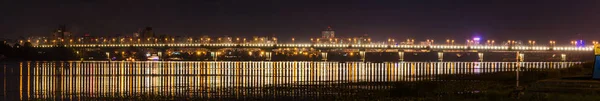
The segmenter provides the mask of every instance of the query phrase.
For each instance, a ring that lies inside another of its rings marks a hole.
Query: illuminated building
[[[328,26],[325,30],[321,31],[322,37],[322,38],[327,39],[331,38],[335,38],[335,31],[330,27],[332,26]]]

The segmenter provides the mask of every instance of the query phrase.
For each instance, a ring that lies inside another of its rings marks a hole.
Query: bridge
[[[161,48],[165,47],[176,48],[321,48],[325,49],[338,48],[368,49],[417,49],[440,50],[469,50],[492,51],[589,51],[589,52],[593,51],[593,46],[580,47],[570,46],[507,46],[477,45],[397,45],[375,44],[248,44],[226,43],[220,44],[216,43],[212,43],[206,44],[199,43],[195,44],[79,44],[57,45],[37,45],[33,47],[42,48],[62,47],[79,48],[120,48],[127,47],[150,48]]]
[[[276,44],[254,43],[162,43],[158,44],[75,44],[33,45],[37,48],[47,48],[64,47],[78,49],[87,49],[110,50],[106,52],[107,55],[114,50],[132,48],[147,49],[154,49],[152,53],[158,53],[159,57],[163,57],[162,53],[167,54],[167,49],[203,49],[206,51],[205,55],[210,55],[208,60],[221,60],[222,56],[224,52],[218,50],[227,49],[258,49],[261,51],[259,55],[264,60],[278,60],[273,58],[273,54],[286,53],[276,50],[287,49],[293,49],[307,52],[312,50],[320,59],[325,61],[330,60],[331,57],[335,57],[333,53],[344,53],[357,54],[360,61],[366,61],[367,53],[371,54],[379,52],[393,53],[395,54],[383,54],[386,55],[396,55],[397,60],[401,61],[408,60],[404,57],[410,58],[410,56],[405,53],[430,53],[437,56],[437,60],[442,61],[447,59],[444,55],[454,55],[454,53],[472,53],[478,61],[485,61],[483,57],[499,57],[506,58],[507,56],[490,56],[489,54],[495,54],[499,53],[506,54],[514,54],[509,56],[516,61],[524,61],[525,54],[549,54],[545,57],[556,57],[556,60],[565,61],[569,61],[566,54],[579,53],[579,56],[585,56],[585,54],[591,54],[593,50],[593,46],[578,47],[574,46],[546,46],[524,45],[403,45],[381,44],[295,44]],[[579,61],[586,60],[578,58],[579,59],[574,61]],[[253,55],[251,51],[247,55]],[[145,51],[146,54],[151,52]],[[578,55],[570,55],[574,57]]]

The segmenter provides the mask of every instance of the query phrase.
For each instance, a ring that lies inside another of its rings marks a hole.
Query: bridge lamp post
[[[535,42],[536,41],[528,40],[529,45],[532,46]]]
[[[291,38],[292,43],[295,43],[295,38]]]
[[[490,45],[494,45],[495,41],[493,40],[487,40],[487,44]]]
[[[414,44],[414,39],[407,39],[407,44]]]
[[[351,43],[352,41],[352,39],[350,38],[348,38],[348,43]]]
[[[598,44],[598,41],[592,41],[593,46],[594,45]]]
[[[467,41],[467,45],[471,45],[471,42],[473,41],[469,40],[465,40]]]
[[[426,41],[428,45],[433,45],[434,40],[427,39]]]
[[[575,41],[571,41],[572,46],[573,45],[576,45],[578,43]]]
[[[428,39],[426,39],[427,44],[430,45],[430,40]]]

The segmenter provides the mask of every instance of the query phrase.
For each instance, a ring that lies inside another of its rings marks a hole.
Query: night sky
[[[95,36],[129,35],[141,28],[148,26],[153,27],[157,34],[167,34],[175,36],[199,36],[203,35],[218,36],[225,35],[247,37],[258,35],[274,35],[284,41],[293,36],[298,40],[306,40],[310,37],[320,37],[320,31],[331,25],[336,31],[336,36],[351,37],[367,34],[377,40],[382,40],[388,37],[400,39],[415,38],[422,40],[429,38],[435,39],[441,42],[447,38],[453,38],[461,41],[474,36],[481,36],[485,39],[494,39],[498,40],[517,39],[522,40],[533,39],[545,42],[549,39],[557,40],[561,43],[568,44],[567,40],[582,38],[587,39],[600,39],[600,1],[596,0],[388,0],[293,0],[166,0],[162,1],[156,0],[36,0],[2,0],[0,4],[0,28],[1,38],[16,38],[20,36],[41,35],[48,35],[61,24],[67,25],[69,29],[77,35],[89,34]]]

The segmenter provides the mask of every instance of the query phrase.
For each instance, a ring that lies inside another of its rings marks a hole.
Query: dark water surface
[[[371,96],[369,92],[375,92],[383,90],[426,89],[426,87],[416,86],[402,86],[388,84],[392,82],[444,81],[437,76],[441,75],[472,74],[472,76],[483,73],[514,71],[517,66],[521,64],[523,71],[560,69],[579,64],[581,62],[523,62],[519,63],[513,62],[400,62],[378,63],[348,62],[344,63],[332,62],[277,61],[188,61],[135,62],[107,61],[70,61],[66,62],[48,61],[32,61],[30,62],[13,62],[3,63],[2,73],[1,96],[4,101],[17,100],[254,100],[277,99],[312,100],[327,98],[332,98],[354,96],[360,96],[366,99],[378,96]]]

